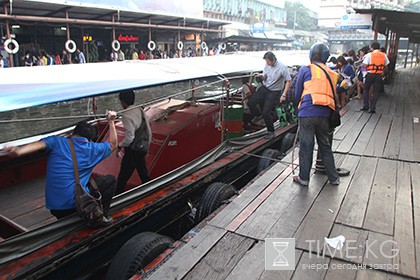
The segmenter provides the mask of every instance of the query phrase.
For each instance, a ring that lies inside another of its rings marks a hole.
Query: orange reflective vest
[[[310,94],[311,96],[313,105],[329,106],[333,110],[335,110],[335,103],[334,98],[335,90],[337,83],[339,75],[335,72],[330,69],[323,64],[317,64],[320,66],[328,73],[332,81],[334,88],[331,88],[329,81],[324,72],[315,65],[311,64],[309,66],[311,70],[311,80],[304,82],[304,87],[303,91],[299,105],[299,109],[303,99],[305,95]]]
[[[372,74],[382,74],[385,67],[386,58],[386,54],[380,51],[375,51],[371,53],[371,60],[370,64],[366,66],[368,72]]]

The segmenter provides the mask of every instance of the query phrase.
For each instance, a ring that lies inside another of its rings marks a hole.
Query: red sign
[[[124,35],[124,36],[120,34],[118,38],[118,41],[123,42],[135,42],[139,41],[139,37],[138,36],[128,35]]]

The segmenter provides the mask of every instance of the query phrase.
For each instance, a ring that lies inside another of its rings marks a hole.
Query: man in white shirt
[[[289,90],[291,78],[288,68],[283,64],[277,60],[273,52],[266,52],[263,57],[266,62],[263,73],[259,75],[263,80],[263,86],[257,89],[256,93],[251,96],[248,102],[248,105],[252,114],[256,117],[253,121],[256,122],[256,119],[262,116],[267,128],[267,135],[264,137],[270,139],[275,138],[273,121],[271,113],[276,104],[282,90],[284,94]],[[263,102],[262,109],[256,106],[262,102]]]
[[[383,74],[387,72],[387,66],[390,62],[386,54],[380,51],[380,44],[377,42],[373,42],[371,46],[372,52],[365,55],[363,63],[367,70],[363,96],[364,104],[361,110],[365,111],[369,111],[369,113],[375,113],[377,100],[378,100],[382,79]],[[372,100],[369,100],[369,90],[373,85],[373,95]]]
[[[118,176],[116,194],[119,194],[125,191],[126,184],[135,169],[137,170],[138,174],[143,184],[150,180],[146,164],[145,158],[147,154],[151,139],[151,132],[149,124],[142,109],[139,107],[136,108],[132,107],[135,99],[134,92],[131,90],[120,92],[119,97],[122,107],[127,110],[122,113],[122,121],[125,131],[125,138],[118,144],[117,155],[122,147],[124,149],[124,153],[121,164],[121,168]]]

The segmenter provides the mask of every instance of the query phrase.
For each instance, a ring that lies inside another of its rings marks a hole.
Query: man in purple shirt
[[[331,184],[335,185],[339,185],[339,177],[336,168],[329,138],[330,129],[329,124],[329,118],[333,108],[335,107],[334,96],[335,87],[337,79],[336,74],[329,69],[325,65],[330,53],[328,47],[324,44],[320,43],[312,46],[310,52],[311,66],[301,66],[296,83],[295,99],[296,103],[300,103],[298,115],[299,119],[299,133],[300,139],[299,162],[299,175],[293,177],[293,181],[303,186],[309,186],[310,171],[312,166],[314,143],[314,138],[316,137],[318,145],[328,178]],[[332,88],[331,86],[326,75],[328,75],[332,81]],[[313,73],[318,73],[314,77]]]

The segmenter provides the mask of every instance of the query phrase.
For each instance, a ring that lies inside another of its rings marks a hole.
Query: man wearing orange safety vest
[[[335,166],[333,154],[331,148],[329,118],[332,112],[335,108],[334,93],[339,75],[324,65],[330,55],[329,47],[323,43],[313,44],[310,50],[310,56],[311,64],[300,68],[297,79],[295,93],[295,102],[299,104],[299,110],[298,114],[299,120],[299,137],[300,141],[299,160],[299,175],[293,177],[293,181],[303,186],[309,186],[309,178],[313,160],[314,138],[316,137],[318,145],[318,150],[322,159],[330,184],[335,185],[339,185],[339,175]],[[330,84],[327,73],[331,80],[332,86]]]
[[[377,100],[378,100],[382,79],[383,74],[386,69],[387,65],[389,64],[389,60],[385,53],[380,51],[380,44],[377,42],[373,42],[371,46],[372,52],[367,54],[362,62],[366,66],[367,72],[364,89],[363,98],[364,102],[363,107],[360,109],[364,111],[369,111],[369,113],[375,113]],[[373,84],[373,95],[372,100],[369,101],[369,91]]]

